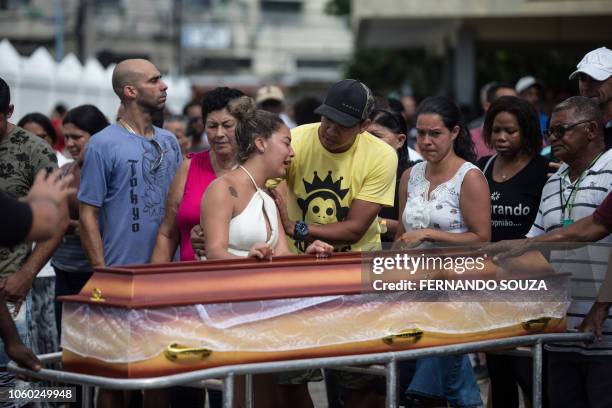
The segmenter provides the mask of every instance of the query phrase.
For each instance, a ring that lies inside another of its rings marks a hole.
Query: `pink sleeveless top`
[[[190,232],[193,227],[200,222],[200,207],[203,194],[208,186],[216,177],[216,175],[213,169],[208,151],[205,151],[186,155],[191,159],[189,167],[182,200],[178,209],[176,220],[180,233],[180,261],[190,261],[195,260],[195,255],[190,242]]]

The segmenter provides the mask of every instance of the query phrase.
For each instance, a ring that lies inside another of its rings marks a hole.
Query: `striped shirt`
[[[51,261],[52,266],[66,272],[91,272],[92,270],[81,243],[80,236],[76,234],[65,234],[62,241],[56,250]]]
[[[66,272],[83,272],[87,273],[92,271],[91,267],[85,253],[81,243],[80,236],[77,232],[64,235],[62,241],[56,250],[50,262],[52,266]],[[74,160],[67,165],[62,167],[61,176],[63,178],[70,174],[74,174],[74,170],[77,164]]]
[[[612,189],[612,150],[608,150],[580,177],[572,183],[569,179],[569,165],[563,164],[559,169],[547,182],[544,187],[537,216],[534,223],[527,236],[534,237],[562,226],[564,217],[563,210],[570,203],[572,191],[576,189],[570,216],[574,221],[591,215]],[[550,261],[558,272],[572,272],[570,287],[572,301],[567,316],[568,328],[572,329],[580,324],[591,307],[605,276],[612,242],[610,235],[598,242],[606,245],[594,244],[578,249],[562,251],[552,251]],[[592,355],[612,355],[612,316],[609,316],[603,327],[603,339],[588,346],[577,344],[551,344],[546,348],[555,351],[569,351]]]

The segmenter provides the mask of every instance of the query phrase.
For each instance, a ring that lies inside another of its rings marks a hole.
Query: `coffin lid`
[[[161,264],[131,265],[118,268],[104,268],[96,269],[92,277],[78,295],[62,297],[63,301],[104,304],[110,306],[133,308],[143,308],[255,300],[324,295],[360,293],[360,254],[334,256],[325,260],[317,260],[314,256],[300,255],[279,257],[270,262],[264,262],[248,259],[181,262]]]
[[[377,253],[338,253],[326,259],[319,259],[309,255],[294,255],[278,257],[264,262],[247,258],[241,259],[148,264],[96,269],[92,277],[78,295],[59,297],[64,301],[105,305],[126,308],[146,308],[289,298],[342,295],[363,293],[362,269],[369,274],[372,259]],[[555,272],[538,251],[516,257],[514,269],[529,270],[530,276],[551,274]],[[411,256],[474,256],[474,251],[464,247],[460,248],[424,249],[401,251]],[[494,277],[502,269],[486,259],[484,271],[479,271],[478,276]],[[469,279],[471,274],[465,274],[452,279]],[[415,279],[422,279],[423,274],[416,273]],[[402,272],[401,280],[407,275]]]

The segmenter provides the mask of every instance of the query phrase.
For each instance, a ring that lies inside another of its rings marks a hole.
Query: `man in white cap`
[[[277,86],[263,86],[257,90],[255,99],[259,109],[265,110],[278,115],[283,121],[287,127],[292,128],[296,126],[295,122],[285,113],[285,96],[281,89]]]
[[[525,76],[518,80],[515,86],[515,90],[520,97],[533,105],[537,112],[539,117],[540,127],[542,134],[547,127],[549,118],[542,110],[541,102],[544,90],[544,84],[539,80],[532,76]]]
[[[577,70],[572,73],[569,78],[573,79],[578,76],[580,95],[592,99],[599,104],[603,113],[604,121],[604,137],[607,150],[612,146],[612,50],[605,47],[601,47],[586,54],[577,66]]]

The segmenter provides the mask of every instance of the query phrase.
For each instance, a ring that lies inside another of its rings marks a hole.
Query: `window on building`
[[[111,64],[116,64],[126,59],[131,59],[135,58],[140,59],[151,59],[150,55],[142,53],[119,53],[108,50],[104,50],[100,51],[95,55],[102,66],[106,67]]]
[[[30,6],[31,0],[0,0],[0,10],[13,10],[21,8],[26,6]]]
[[[303,8],[303,2],[300,0],[261,0],[261,11],[268,13],[300,13]]]
[[[338,69],[342,62],[337,60],[317,59],[297,59],[296,64],[298,69]]]
[[[117,7],[121,6],[121,0],[95,0],[94,3],[96,7]]]
[[[186,10],[195,10],[206,9],[210,9],[212,1],[210,0],[182,0],[184,6]]]
[[[206,72],[214,72],[233,73],[248,70],[252,68],[252,62],[251,58],[229,57],[206,57],[202,58],[193,58],[186,65],[185,70],[187,74],[194,74]]]

